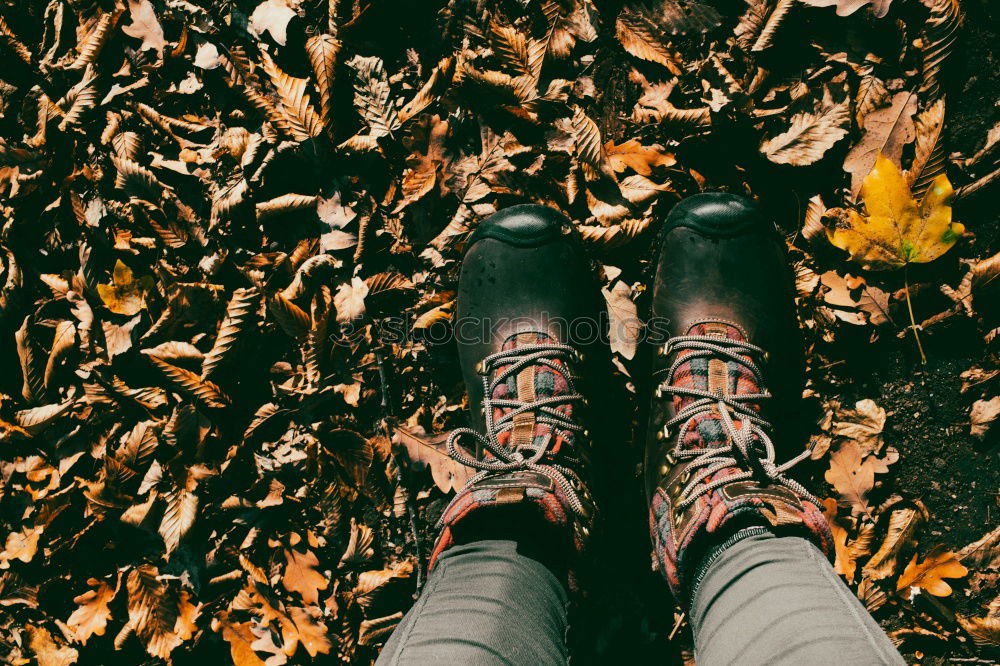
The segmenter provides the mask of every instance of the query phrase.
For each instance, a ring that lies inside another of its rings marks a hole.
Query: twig
[[[992,172],[984,176],[973,182],[963,186],[957,190],[955,195],[956,201],[966,197],[970,197],[1000,180],[1000,167]]]
[[[904,288],[909,315],[911,323],[911,327],[920,355],[922,365],[927,365],[927,360],[919,336],[918,327],[915,321],[910,295],[908,276],[908,266],[904,268]]]
[[[668,641],[672,641],[679,630],[682,624],[686,617],[686,613],[682,612],[678,617],[672,630],[668,637]]]

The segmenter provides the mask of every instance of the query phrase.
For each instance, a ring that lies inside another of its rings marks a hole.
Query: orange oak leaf
[[[919,588],[934,596],[941,597],[951,595],[952,587],[942,579],[947,578],[961,578],[968,574],[968,569],[958,561],[956,554],[950,551],[935,551],[931,552],[925,559],[918,563],[915,553],[897,583],[897,593],[914,588]]]
[[[74,598],[74,602],[80,605],[70,616],[66,623],[73,633],[73,637],[75,641],[85,644],[92,635],[104,636],[108,618],[112,615],[108,605],[117,592],[117,585],[114,589],[104,581],[100,581],[96,589],[92,589]],[[89,579],[88,584],[93,585],[99,582],[95,579]]]
[[[305,602],[314,604],[318,603],[319,591],[327,588],[328,582],[324,575],[314,568],[320,563],[314,553],[308,549],[304,554],[291,548],[287,548],[283,551],[286,558],[286,565],[282,583],[286,590],[299,593]]]

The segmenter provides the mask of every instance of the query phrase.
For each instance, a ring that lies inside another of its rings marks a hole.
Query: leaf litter
[[[810,442],[836,543],[836,568],[903,647],[971,657],[998,643],[997,530],[955,552],[925,534],[932,517],[921,500],[894,485],[894,471],[907,463],[886,440],[894,420],[875,395],[845,405],[828,375],[840,363],[838,342],[861,334],[874,341],[967,319],[994,345],[999,261],[969,239],[979,221],[952,219],[952,186],[995,155],[988,142],[974,157],[948,162],[944,76],[963,18],[955,0],[750,0],[737,9],[706,2],[626,2],[618,10],[585,0],[522,3],[442,2],[397,13],[379,3],[146,0],[85,4],[53,1],[3,5],[0,28],[5,70],[0,76],[0,317],[11,353],[0,394],[0,505],[1,655],[12,664],[230,660],[235,664],[370,663],[409,605],[420,582],[436,513],[470,473],[444,455],[444,433],[462,424],[460,379],[438,335],[449,330],[462,243],[479,221],[508,204],[534,200],[561,209],[604,273],[615,372],[637,377],[648,252],[660,221],[680,197],[717,187],[768,198],[762,178],[698,149],[714,136],[740,137],[765,179],[803,169],[802,230],[782,219],[797,272],[800,312],[811,350],[809,399],[823,411]],[[963,427],[987,446],[997,432],[996,353],[962,375],[970,417]],[[868,270],[931,262],[914,284]],[[936,268],[958,251],[965,275]],[[848,43],[818,26],[833,21]]]

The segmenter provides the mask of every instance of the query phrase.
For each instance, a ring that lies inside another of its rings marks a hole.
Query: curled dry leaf
[[[897,573],[900,555],[916,541],[917,532],[922,524],[929,518],[928,511],[921,502],[915,506],[896,509],[891,512],[888,520],[886,535],[878,550],[865,565],[863,569],[863,575],[867,578],[874,581],[883,580]]]
[[[853,515],[864,515],[871,518],[873,514],[867,498],[875,483],[875,474],[889,472],[885,462],[872,455],[866,457],[858,443],[848,440],[840,445],[830,456],[830,467],[825,474],[826,481],[832,485],[840,496],[841,503],[850,507]]]
[[[111,284],[98,284],[97,289],[101,299],[111,312],[128,316],[134,315],[141,311],[146,305],[146,295],[154,289],[154,283],[152,277],[144,276],[138,279],[134,278],[132,270],[119,259],[115,266]]]
[[[973,405],[970,414],[971,427],[970,434],[978,439],[984,440],[1000,416],[1000,395],[987,400],[977,400]]]

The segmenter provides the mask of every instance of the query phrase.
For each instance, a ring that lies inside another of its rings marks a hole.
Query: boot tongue
[[[569,374],[569,369],[561,359],[548,359],[563,371],[559,372],[541,363],[532,363],[511,374],[495,388],[492,394],[492,399],[517,400],[523,403],[529,403],[542,398],[569,394],[570,390],[564,374]],[[538,422],[535,411],[526,411],[514,417],[514,427],[499,434],[496,441],[503,447],[522,451],[527,458],[542,448],[548,450],[543,459],[549,458],[565,445],[572,445],[573,433]],[[506,351],[534,344],[555,344],[557,340],[543,332],[524,332],[507,337],[500,350]],[[572,417],[573,407],[569,404],[560,404],[552,408],[568,416]],[[505,407],[493,409],[493,422],[514,410]],[[514,357],[511,362],[496,367],[493,372],[494,377],[511,367],[518,358]]]
[[[722,357],[700,356],[679,364],[674,374],[673,385],[698,389],[730,396],[761,392],[758,381],[748,367]],[[682,444],[684,448],[718,446],[727,440],[720,416],[715,407],[693,417],[685,440]],[[746,341],[746,334],[739,327],[723,322],[709,322],[696,323],[688,330],[687,335]],[[698,398],[677,395],[673,398],[674,408],[678,411]],[[678,353],[680,359],[692,354],[694,350],[683,350]],[[749,404],[750,408],[759,413],[759,405]],[[734,424],[738,429],[743,424],[740,420],[734,419]],[[748,355],[740,355],[745,359],[752,360]]]

